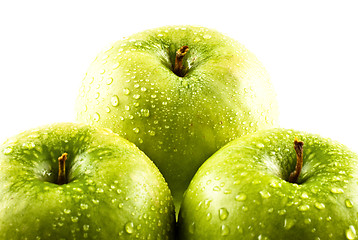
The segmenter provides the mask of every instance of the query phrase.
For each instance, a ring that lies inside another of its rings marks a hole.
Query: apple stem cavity
[[[300,175],[302,169],[303,163],[303,147],[304,143],[301,141],[299,141],[295,136],[294,143],[294,150],[295,148],[297,160],[295,170],[290,174],[289,178],[289,182],[292,183],[298,183],[298,179]]]
[[[184,70],[183,63],[183,59],[185,55],[186,55],[189,50],[189,47],[187,46],[182,46],[176,53],[175,63],[173,71],[176,75],[180,77],[184,77],[186,73]]]
[[[63,153],[58,159],[59,164],[59,168],[57,184],[60,185],[66,184],[67,182],[65,168],[65,163],[67,159],[68,154],[67,153]]]

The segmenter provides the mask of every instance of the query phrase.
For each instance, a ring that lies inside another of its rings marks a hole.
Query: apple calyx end
[[[65,162],[66,162],[68,155],[67,153],[63,153],[58,159],[59,164],[59,168],[57,184],[60,185],[62,185],[67,183],[66,174]]]
[[[301,141],[299,141],[297,137],[295,137],[294,142],[294,147],[296,154],[297,161],[296,164],[295,170],[290,174],[288,182],[293,183],[298,183],[298,179],[300,175],[302,169],[303,163],[303,147],[304,143]]]
[[[189,50],[189,47],[187,46],[182,46],[176,53],[175,62],[174,66],[173,71],[176,75],[180,77],[184,77],[186,73],[184,70],[183,63],[183,59],[185,55],[186,55]]]

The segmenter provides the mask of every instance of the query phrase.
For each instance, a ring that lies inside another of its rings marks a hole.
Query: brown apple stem
[[[176,53],[175,63],[173,71],[177,76],[181,77],[185,76],[185,74],[183,66],[183,59],[186,54],[189,50],[188,46],[182,46]]]
[[[297,161],[295,169],[290,175],[289,178],[289,182],[292,183],[297,183],[298,181],[299,176],[301,172],[303,164],[303,147],[304,143],[302,141],[298,141],[298,140],[295,136],[294,143],[294,148],[296,152]]]
[[[59,164],[59,168],[58,179],[57,184],[59,185],[63,185],[63,184],[67,183],[66,175],[65,170],[65,162],[67,159],[68,154],[67,153],[63,153],[61,157],[58,158]]]

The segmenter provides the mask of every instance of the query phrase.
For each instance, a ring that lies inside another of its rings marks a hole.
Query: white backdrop
[[[82,79],[87,68],[98,52],[116,40],[145,29],[174,24],[193,24],[214,28],[236,39],[257,55],[266,67],[270,74],[277,93],[280,106],[280,126],[287,128],[292,128],[321,134],[341,142],[358,152],[358,106],[358,14],[356,1],[339,0],[335,1],[224,1],[114,1],[67,0],[57,1],[14,1],[0,2],[0,142],[23,130],[49,123],[74,120],[74,102]]]

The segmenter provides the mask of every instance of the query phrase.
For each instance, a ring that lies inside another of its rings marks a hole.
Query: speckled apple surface
[[[99,54],[89,68],[83,82],[76,104],[77,121],[109,128],[134,143],[152,159],[163,174],[168,183],[178,208],[184,192],[197,169],[205,160],[226,143],[240,136],[259,130],[276,126],[278,115],[276,97],[267,72],[261,63],[253,54],[237,41],[214,30],[198,26],[167,26],[138,33],[117,42]],[[173,72],[177,50],[185,45],[189,49],[183,60],[183,76],[179,76]]]
[[[185,195],[179,217],[179,227],[180,239],[187,240],[205,239],[209,240],[224,239],[259,239],[284,240],[288,239],[329,240],[357,239],[358,219],[358,155],[343,145],[331,140],[316,135],[298,131],[283,129],[273,129],[260,132],[232,141],[217,152],[201,166],[192,181]],[[303,144],[303,167],[296,183],[287,182],[289,175],[295,168],[297,160],[293,144],[296,136]]]
[[[27,131],[7,140],[0,148],[0,239],[12,240],[25,239],[163,239],[173,239],[175,221],[174,206],[170,192],[166,182],[152,161],[133,144],[107,129],[99,129],[81,124],[65,123],[58,123]],[[60,185],[56,183],[59,170],[58,159],[63,153],[67,153],[66,168],[67,183]]]

